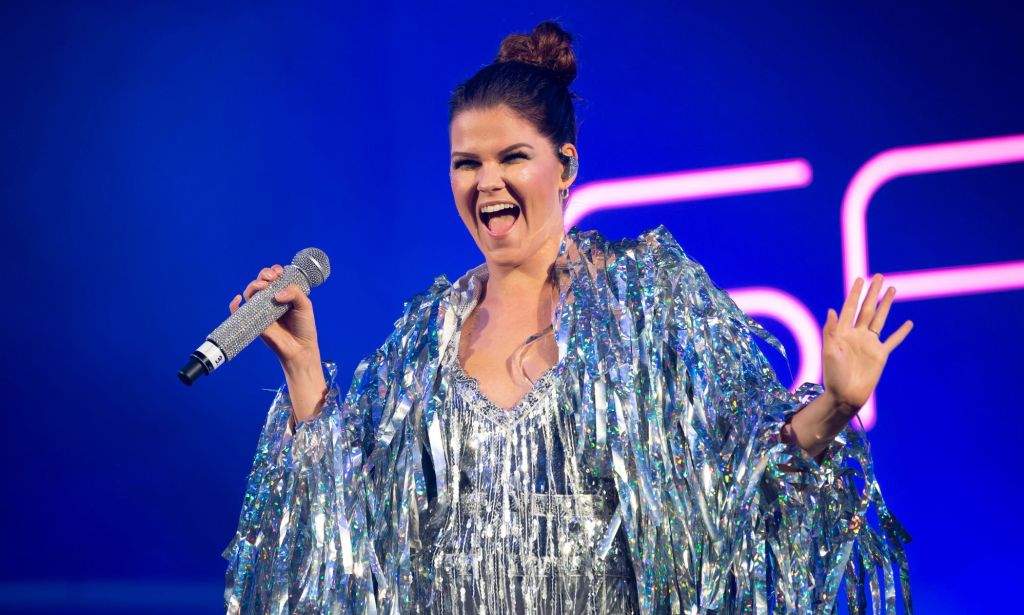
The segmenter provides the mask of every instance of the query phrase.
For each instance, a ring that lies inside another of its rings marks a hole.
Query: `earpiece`
[[[575,177],[578,171],[578,160],[576,156],[572,155],[562,155],[563,161],[566,166],[561,177],[566,180]]]

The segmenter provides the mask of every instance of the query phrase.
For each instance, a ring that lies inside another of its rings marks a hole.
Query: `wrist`
[[[310,353],[287,360],[281,360],[280,365],[286,376],[306,380],[314,379],[318,375],[322,378],[323,374],[322,367],[322,361],[318,350]]]
[[[822,395],[823,403],[828,410],[830,415],[840,415],[844,417],[848,420],[855,416],[859,410],[861,406],[856,406],[847,402],[842,400],[832,393],[831,389],[824,389]]]
[[[287,365],[281,364],[284,371],[294,419],[297,422],[305,421],[317,415],[325,402],[328,391],[327,383],[322,363],[317,358],[316,362],[311,361],[293,362]]]

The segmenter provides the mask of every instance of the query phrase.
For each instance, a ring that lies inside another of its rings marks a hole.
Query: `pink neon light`
[[[820,382],[821,372],[821,351],[822,343],[821,332],[818,322],[804,304],[790,294],[769,287],[751,287],[731,290],[727,291],[739,307],[749,315],[755,317],[759,315],[770,317],[785,325],[797,342],[799,364],[790,390],[794,390],[804,382]]]
[[[804,158],[780,161],[740,165],[588,183],[575,191],[569,202],[564,217],[566,230],[594,211],[641,205],[711,198],[807,187],[812,179],[812,168]]]
[[[873,197],[882,186],[896,178],[1020,162],[1024,162],[1024,135],[1010,135],[1001,137],[924,145],[893,149],[878,154],[862,166],[851,181],[844,196],[841,215],[844,268],[844,287],[850,290],[856,277],[869,278],[866,224],[867,210]],[[896,301],[932,298],[1024,288],[1024,260],[998,263],[884,274],[889,285],[897,287]],[[874,394],[859,413],[864,426],[870,429],[876,422],[876,405]],[[861,294],[866,296],[866,284]]]
[[[887,285],[894,286],[899,290],[896,299],[902,301],[959,295],[967,295],[1018,289],[1024,286],[1024,261],[1009,261],[1000,263],[909,271],[897,273],[884,274]]]

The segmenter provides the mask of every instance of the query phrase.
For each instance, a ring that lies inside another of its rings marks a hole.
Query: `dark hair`
[[[554,22],[546,21],[537,25],[530,34],[510,34],[502,41],[498,55],[493,63],[485,67],[455,89],[449,103],[449,125],[459,111],[474,108],[488,108],[504,104],[535,125],[539,132],[551,140],[557,150],[563,143],[575,144],[577,136],[573,95],[568,88],[577,75],[575,56],[571,46],[572,37]]]

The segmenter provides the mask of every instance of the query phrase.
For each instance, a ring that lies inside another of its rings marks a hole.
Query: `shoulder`
[[[626,238],[610,241],[596,231],[581,232],[576,229],[570,232],[581,253],[581,259],[587,261],[591,272],[606,268],[605,278],[613,281],[621,288],[616,294],[621,301],[663,314],[656,321],[666,326],[696,328],[712,323],[722,323],[740,329],[748,329],[765,338],[771,337],[762,327],[742,311],[728,294],[713,281],[702,264],[689,255],[666,227],[660,225],[633,238]]]
[[[635,236],[611,241],[597,231],[580,231],[574,227],[569,233],[565,254],[575,293],[578,297],[588,299],[585,304],[611,311],[615,320],[628,313],[635,321],[656,329],[669,326],[695,299],[708,294],[699,290],[707,287],[708,281],[702,267],[690,258],[669,231],[662,225]],[[650,331],[660,337],[663,331]]]
[[[448,297],[453,287],[445,275],[437,275],[430,285],[408,299],[403,304],[403,318],[409,318],[435,307]]]
[[[653,276],[652,282],[671,283],[671,279],[688,272],[697,277],[707,277],[706,272],[701,264],[690,257],[669,230],[662,224],[633,238],[626,237],[616,240],[609,240],[597,231],[583,231],[573,228],[569,234],[580,254],[581,258],[593,264],[606,265],[625,275]],[[628,264],[633,266],[622,266]]]
[[[436,277],[429,286],[412,296],[403,303],[402,314],[395,322],[394,336],[407,337],[411,334],[430,329],[430,323],[438,317],[438,313],[442,305],[451,293],[453,286],[443,274]]]

